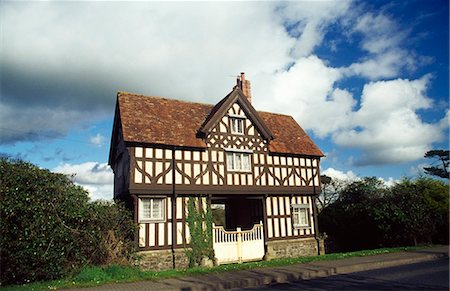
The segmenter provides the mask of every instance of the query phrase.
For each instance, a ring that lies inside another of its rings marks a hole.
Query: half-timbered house
[[[205,205],[211,205],[225,209],[225,225],[213,227],[213,245],[218,263],[318,254],[319,250],[315,200],[320,191],[319,161],[323,154],[305,132],[291,116],[273,113],[256,111],[251,102],[250,83],[242,72],[233,90],[215,105],[204,104],[118,92],[109,160],[114,173],[114,199],[124,201],[133,212],[135,221],[139,226],[136,240],[147,261],[148,267],[159,269],[186,266],[184,251],[189,244],[189,229],[186,223],[186,200],[192,196],[202,197]]]

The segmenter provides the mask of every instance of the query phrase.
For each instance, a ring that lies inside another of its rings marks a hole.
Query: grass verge
[[[409,247],[387,248],[341,253],[335,253],[318,256],[277,259],[269,261],[247,262],[249,263],[223,265],[207,268],[201,267],[178,270],[169,270],[157,272],[151,271],[142,271],[136,267],[114,265],[101,267],[97,266],[89,266],[82,269],[79,273],[72,277],[58,280],[32,283],[28,284],[2,287],[2,291],[47,290],[55,290],[74,287],[87,287],[96,286],[109,283],[132,282],[143,280],[154,280],[184,276],[191,275],[196,275],[237,270],[245,270],[257,268],[282,266],[328,260],[336,260],[354,257],[359,257],[380,254],[415,250],[427,248],[426,247]]]

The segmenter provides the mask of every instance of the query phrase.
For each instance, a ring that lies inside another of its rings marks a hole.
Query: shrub
[[[131,243],[126,241],[126,237],[132,237],[134,227],[129,214],[122,206],[107,202],[89,202],[88,193],[80,187],[73,184],[67,175],[56,174],[23,161],[12,161],[1,157],[0,162],[0,265],[1,271],[0,284],[21,283],[43,280],[56,279],[76,271],[81,267],[88,264],[99,264],[122,259],[132,254]]]

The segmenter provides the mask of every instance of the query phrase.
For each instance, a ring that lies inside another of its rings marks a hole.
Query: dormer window
[[[241,118],[232,117],[231,119],[230,117],[231,123],[231,133],[234,134],[243,134],[244,132],[244,120],[245,119]]]

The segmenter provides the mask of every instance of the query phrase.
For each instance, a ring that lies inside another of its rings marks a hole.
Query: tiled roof
[[[158,97],[152,97],[122,92],[118,92],[118,106],[124,141],[130,142],[190,147],[206,147],[204,140],[198,136],[198,131],[215,105],[196,103]],[[270,151],[279,153],[308,155],[315,156],[323,156],[323,154],[304,131],[291,116],[262,112],[258,112],[268,128],[272,131],[274,138],[270,143]]]

